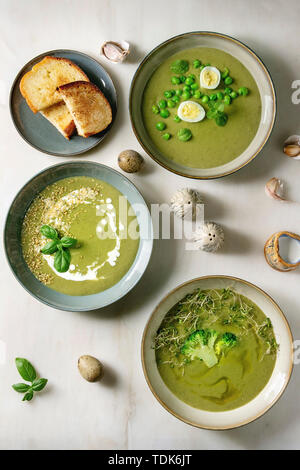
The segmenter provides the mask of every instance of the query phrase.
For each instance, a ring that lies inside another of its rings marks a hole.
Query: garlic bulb
[[[112,62],[117,63],[123,62],[130,52],[130,46],[128,42],[123,40],[119,42],[110,41],[106,41],[101,47],[101,51],[104,56],[109,60]]]
[[[203,225],[199,226],[193,234],[193,240],[197,248],[203,251],[208,252],[215,252],[220,249],[224,242],[224,232],[221,226],[213,222],[205,222]]]
[[[298,135],[292,135],[285,141],[284,146],[284,152],[287,156],[292,158],[296,160],[300,160],[300,136]]]
[[[278,200],[282,202],[287,200],[283,197],[283,184],[278,178],[274,177],[273,177],[266,183],[265,187],[265,191],[268,196],[276,200]]]
[[[172,196],[171,201],[171,208],[177,217],[182,218],[189,216],[195,217],[197,210],[197,204],[203,204],[203,201],[198,191],[188,188],[184,188],[179,190]]]

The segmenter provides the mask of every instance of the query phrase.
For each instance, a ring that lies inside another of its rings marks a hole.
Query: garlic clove
[[[278,178],[274,177],[273,177],[266,183],[265,187],[265,191],[268,196],[276,200],[282,201],[287,201],[283,196],[283,184]]]
[[[298,135],[292,135],[285,141],[283,150],[286,155],[294,159],[300,159],[300,136]]]
[[[119,42],[111,41],[106,41],[102,44],[101,49],[101,53],[109,60],[114,63],[118,63],[123,62],[130,52],[130,46],[128,42],[123,40]]]

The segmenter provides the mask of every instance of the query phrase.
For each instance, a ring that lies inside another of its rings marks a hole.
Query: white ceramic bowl
[[[276,113],[276,100],[274,88],[269,72],[259,57],[248,47],[238,40],[223,34],[212,32],[199,31],[187,33],[174,37],[160,44],[147,55],[139,66],[132,81],[129,102],[131,121],[135,135],[146,152],[158,163],[167,169],[182,176],[199,179],[218,178],[233,173],[247,164],[260,152],[270,136],[274,124]],[[250,72],[255,79],[261,97],[262,109],[260,125],[254,138],[245,151],[232,161],[217,167],[205,169],[183,166],[167,158],[154,144],[148,134],[143,122],[142,109],[142,100],[145,87],[153,72],[157,67],[172,55],[182,50],[199,47],[214,48],[225,51],[239,60]]]
[[[172,291],[161,301],[152,314],[145,328],[142,343],[142,361],[145,378],[153,394],[163,407],[177,418],[191,425],[201,428],[216,430],[230,429],[247,424],[261,416],[275,404],[285,390],[291,375],[293,364],[293,342],[291,332],[284,314],[271,297],[258,287],[244,280],[228,276],[206,276],[192,280],[181,285]],[[280,346],[273,372],[269,381],[262,391],[250,402],[236,409],[224,412],[210,412],[194,408],[184,403],[171,392],[161,378],[156,363],[154,350],[152,346],[155,335],[166,313],[183,297],[197,288],[206,289],[215,288],[220,289],[232,287],[239,293],[247,297],[257,304],[272,322],[276,339]]]

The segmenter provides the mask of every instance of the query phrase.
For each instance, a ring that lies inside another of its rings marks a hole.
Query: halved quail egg
[[[215,67],[211,66],[208,66],[204,67],[200,74],[200,84],[201,88],[212,89],[213,89],[217,88],[219,84],[221,79],[221,75],[219,70]]]
[[[178,115],[181,120],[192,123],[198,122],[203,120],[205,116],[205,110],[199,103],[192,101],[183,101],[179,106],[177,112]]]

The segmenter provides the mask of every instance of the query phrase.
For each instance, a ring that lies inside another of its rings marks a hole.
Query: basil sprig
[[[22,378],[26,381],[31,383],[31,385],[24,383],[17,383],[12,385],[12,388],[19,393],[24,393],[22,401],[29,401],[33,398],[34,392],[38,392],[44,389],[48,381],[47,379],[43,378],[38,378],[35,370],[33,366],[27,359],[23,358],[16,358],[15,360],[16,366]]]
[[[54,267],[58,272],[62,273],[68,271],[70,264],[71,256],[69,248],[75,247],[77,243],[77,239],[65,236],[60,238],[57,230],[52,227],[48,225],[43,225],[40,230],[42,234],[47,238],[51,239],[41,250],[42,254],[50,255],[55,253],[54,263]]]

